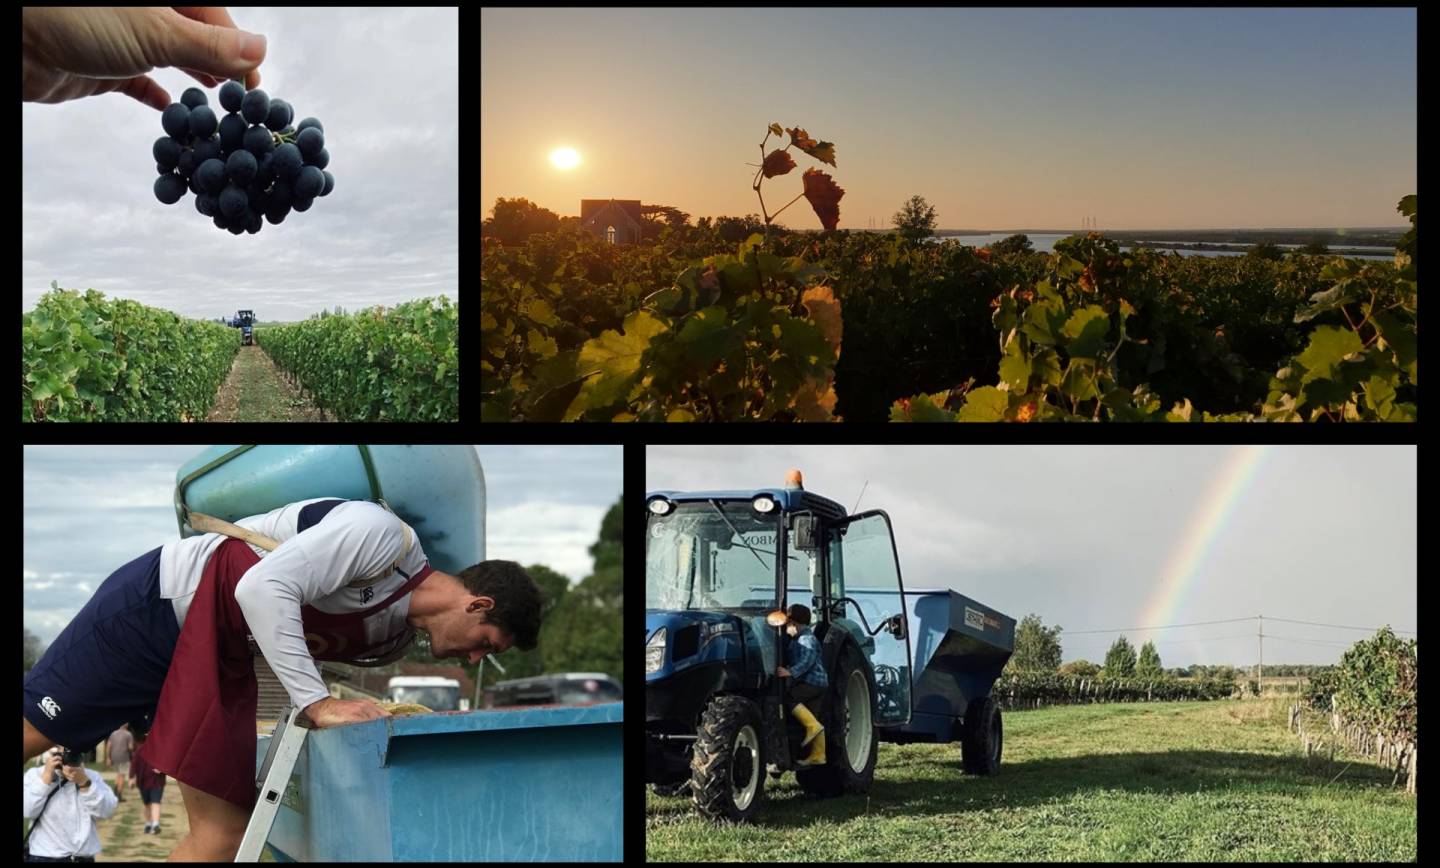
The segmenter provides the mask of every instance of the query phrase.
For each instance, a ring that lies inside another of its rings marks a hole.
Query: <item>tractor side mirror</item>
[[[807,552],[814,551],[818,548],[817,538],[818,534],[817,519],[812,515],[796,515],[792,521],[792,544],[798,550]]]
[[[902,640],[906,639],[906,621],[903,614],[896,614],[887,620],[886,627],[894,638]]]

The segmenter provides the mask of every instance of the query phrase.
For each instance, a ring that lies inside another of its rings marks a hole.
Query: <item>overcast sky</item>
[[[1330,663],[1367,632],[1275,622],[1272,617],[1348,626],[1417,630],[1417,472],[1414,446],[1280,446],[1254,451],[1247,447],[1127,446],[1119,447],[991,446],[939,447],[666,446],[646,448],[646,489],[748,489],[780,486],[789,467],[803,470],[807,488],[852,508],[868,481],[858,509],[885,509],[894,523],[902,576],[908,588],[951,588],[1018,619],[1032,612],[1068,631],[1105,630],[1266,616],[1265,662]],[[1221,663],[1253,666],[1258,652],[1255,621],[1125,633],[1135,647],[1152,638],[1166,667]],[[1064,659],[1101,660],[1117,633],[1063,636]],[[1245,458],[1245,474],[1229,474]],[[1172,579],[1179,593],[1162,593]]]
[[[24,520],[23,589],[24,627],[49,643],[117,567],[178,536],[173,500],[176,470],[204,448],[195,446],[27,446],[24,451]],[[596,541],[602,518],[621,493],[622,446],[476,446],[487,482],[487,558],[544,564],[576,581],[589,575],[594,562],[587,549]]]
[[[213,319],[249,307],[264,320],[300,320],[340,304],[348,311],[438,295],[458,298],[458,17],[456,9],[229,8],[237,27],[268,37],[267,57],[260,68],[262,91],[292,103],[298,120],[312,115],[323,123],[335,190],[304,213],[292,213],[278,226],[267,223],[257,235],[231,235],[197,212],[192,193],[170,207],[155,199],[153,142],[163,134],[159,112],[125,95],[111,94],[58,104],[22,104],[23,310],[32,310],[53,279],[64,289],[92,289],[196,318]],[[176,69],[157,69],[150,74],[175,100],[197,81]],[[218,88],[205,90],[211,106],[218,108]]]

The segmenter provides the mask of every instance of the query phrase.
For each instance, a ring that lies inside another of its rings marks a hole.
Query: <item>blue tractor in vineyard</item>
[[[646,497],[646,781],[661,795],[688,795],[699,812],[712,819],[742,822],[753,819],[763,800],[765,773],[777,779],[792,769],[802,790],[822,797],[869,791],[873,779],[879,742],[959,742],[964,772],[986,775],[998,772],[1002,745],[1001,713],[989,693],[1013,649],[1015,620],[951,590],[908,590],[903,587],[889,516],[878,509],[851,515],[837,502],[804,490],[799,471],[792,471],[785,488],[738,491],[650,491]],[[782,633],[789,604],[811,607],[829,687],[817,715],[826,735],[824,763],[800,763],[809,754],[802,725],[788,714],[787,681],[776,673],[786,662]]]
[[[253,310],[239,310],[235,318],[231,319],[229,323],[231,327],[242,329],[242,345],[253,345],[253,324],[256,318]]]

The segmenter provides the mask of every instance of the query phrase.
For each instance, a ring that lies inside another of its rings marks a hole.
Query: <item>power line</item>
[[[1289,623],[1301,624],[1313,626],[1330,627],[1340,629],[1347,629],[1371,632],[1381,629],[1374,627],[1356,627],[1344,625],[1337,625],[1287,619],[1273,617],[1268,620],[1282,621]],[[1392,627],[1392,631],[1396,633],[1403,633],[1409,635],[1416,635],[1416,631],[1394,630]]]
[[[1172,628],[1243,622],[1255,619],[1253,617],[1201,622],[1187,624],[1166,625],[1150,627],[1136,627],[1106,630],[1064,631],[1069,635],[1076,635],[1098,633],[1136,632],[1148,630],[1168,629]]]
[[[1327,640],[1305,639],[1292,637],[1278,636],[1274,634],[1265,634],[1264,639],[1278,639],[1284,641],[1321,645],[1345,647],[1350,647],[1353,643],[1343,641]]]
[[[1066,635],[1077,635],[1107,633],[1136,632],[1144,631],[1241,622],[1256,620],[1256,615],[1251,617],[1192,623],[1104,630],[1065,631]],[[1306,625],[1373,632],[1381,628],[1375,627],[1357,627],[1342,625],[1327,624],[1266,616],[1266,619]],[[1393,630],[1398,634],[1416,635],[1415,631]]]

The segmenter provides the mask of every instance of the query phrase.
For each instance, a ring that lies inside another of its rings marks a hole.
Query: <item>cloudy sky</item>
[[[909,588],[952,588],[1018,619],[1031,612],[1063,628],[1064,659],[1100,660],[1118,632],[1080,633],[1265,616],[1266,662],[1329,663],[1368,632],[1271,621],[1278,618],[1334,625],[1417,630],[1417,472],[1415,447],[1009,446],[932,447],[666,446],[646,449],[646,489],[742,489],[780,486],[789,467],[803,469],[807,488],[852,508],[865,487],[858,509],[885,509],[893,520],[903,579]],[[1134,646],[1153,639],[1166,667],[1211,664],[1253,665],[1257,654],[1256,621],[1158,630],[1123,630]]]
[[[340,304],[348,311],[437,295],[457,297],[458,247],[458,14],[453,9],[310,9],[229,7],[236,26],[269,39],[259,87],[295,106],[296,119],[317,116],[324,126],[336,189],[313,206],[253,235],[223,232],[196,211],[191,193],[171,207],[155,199],[152,144],[162,134],[159,112],[127,96],[111,94],[58,104],[22,104],[22,309],[30,311],[54,279],[61,288],[97,291],[197,318],[216,318],[249,307],[264,320],[300,320]],[[150,74],[175,100],[197,81],[176,69],[157,69]],[[206,91],[212,107],[218,107],[218,88]]]
[[[24,627],[48,644],[114,569],[149,550],[178,537],[173,501],[176,470],[203,449],[195,446],[27,446],[24,452],[24,526],[23,591]],[[476,446],[487,482],[487,558],[545,564],[576,581],[588,575],[593,564],[587,548],[595,542],[604,513],[621,496],[622,446]]]

